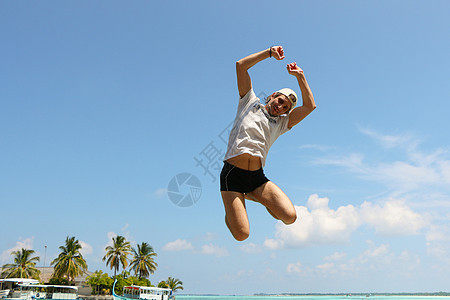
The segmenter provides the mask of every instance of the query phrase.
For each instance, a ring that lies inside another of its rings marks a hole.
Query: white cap
[[[297,95],[292,89],[288,88],[284,88],[282,89],[277,91],[277,93],[280,93],[284,95],[289,99],[291,103],[291,107],[290,111],[292,111],[296,105],[297,103],[297,99],[298,99]],[[294,99],[292,99],[291,95],[294,96]]]

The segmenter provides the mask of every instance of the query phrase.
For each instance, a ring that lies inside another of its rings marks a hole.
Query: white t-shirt
[[[261,164],[264,166],[269,149],[278,137],[289,130],[288,126],[289,116],[283,115],[276,117],[270,116],[265,107],[256,96],[252,88],[246,95],[239,100],[238,109],[232,129],[230,133],[227,151],[224,158],[224,161],[245,153],[261,158]]]

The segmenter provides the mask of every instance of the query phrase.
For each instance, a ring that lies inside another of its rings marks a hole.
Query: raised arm
[[[307,116],[316,108],[316,104],[314,101],[314,97],[306,79],[305,75],[296,62],[287,65],[288,73],[296,77],[302,93],[302,99],[303,103],[302,106],[294,108],[289,114],[289,118],[288,127],[291,128],[296,125]]]
[[[267,49],[250,55],[236,62],[236,69],[238,89],[240,96],[241,97],[245,96],[252,87],[252,85],[248,70],[252,67],[257,63],[267,58],[272,57],[276,58],[278,60],[284,59],[284,52],[282,46],[274,46]]]
[[[301,121],[313,111],[316,107],[316,106],[312,92],[307,82],[306,78],[302,69],[295,63],[288,64],[287,67],[288,73],[296,77],[301,90],[303,105],[294,109],[290,112],[289,117],[288,127],[291,128],[297,124]]]

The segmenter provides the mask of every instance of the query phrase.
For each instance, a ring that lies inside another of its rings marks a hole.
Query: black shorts
[[[233,191],[243,193],[247,193],[251,192],[260,186],[269,181],[269,179],[265,176],[262,167],[258,170],[252,171],[241,169],[225,161],[223,168],[220,175],[220,191]]]

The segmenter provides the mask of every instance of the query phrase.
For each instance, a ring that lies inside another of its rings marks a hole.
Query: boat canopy
[[[54,288],[65,289],[69,289],[78,290],[78,287],[76,286],[72,286],[54,285],[46,285],[34,284],[30,287],[37,288]],[[19,284],[19,286],[26,286],[28,287],[30,285],[23,284]]]
[[[124,289],[141,290],[158,291],[173,291],[169,288],[161,288],[155,287],[137,286],[125,286]]]
[[[39,281],[35,279],[21,278],[7,278],[3,279],[0,279],[0,283],[7,282],[14,282],[18,284],[26,285],[35,284],[39,284]]]

